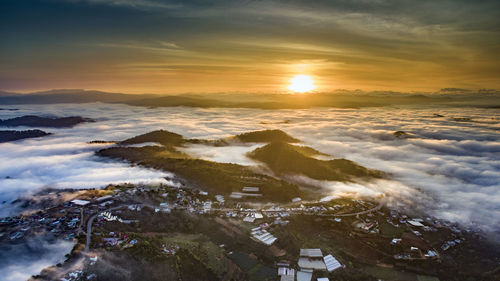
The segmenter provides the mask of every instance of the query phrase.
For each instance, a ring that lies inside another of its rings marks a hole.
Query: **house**
[[[215,197],[218,202],[220,203],[224,203],[225,201],[224,196],[220,195],[216,195]]]
[[[245,222],[248,222],[253,223],[255,221],[255,217],[247,216],[243,218],[244,223]]]
[[[259,187],[243,187],[242,191],[245,192],[259,192]]]
[[[211,209],[212,202],[210,201],[205,201],[207,202],[203,202],[203,211],[205,212],[209,212]]]
[[[75,199],[70,202],[72,203],[79,206],[84,206],[90,203],[90,201],[77,199]]]
[[[295,270],[288,267],[284,267],[284,266],[278,268],[278,276],[281,276],[280,281],[295,281]]]
[[[393,245],[400,244],[402,240],[401,238],[394,238],[392,239],[390,244]]]
[[[325,277],[321,278],[317,278],[317,281],[329,281],[329,278]]]
[[[273,244],[273,243],[278,239],[266,230],[261,228],[262,227],[255,227],[257,228],[253,228],[251,234],[253,239],[264,244],[269,246]]]
[[[355,228],[355,230],[366,233],[378,233],[377,224],[376,222],[368,222],[360,221],[356,221],[352,224]]]
[[[313,272],[312,270],[302,270],[297,272],[297,281],[311,281]]]
[[[96,199],[96,201],[101,202],[107,200],[107,199],[111,199],[112,197],[112,195],[105,195],[107,196],[103,196]]]
[[[323,260],[323,255],[321,251],[321,249],[300,249],[300,255],[299,259],[298,264],[301,269],[325,270],[326,270],[326,266]]]
[[[278,270],[278,276],[287,275],[288,275],[288,272],[289,268],[285,267],[279,267]]]
[[[407,223],[415,227],[424,227],[424,225],[420,222],[416,220],[407,220]]]
[[[343,266],[330,254],[323,258],[325,264],[328,272],[331,272]]]
[[[302,199],[300,197],[296,197],[291,200],[294,204],[295,203],[300,202]]]
[[[103,240],[106,244],[110,246],[114,246],[118,244],[118,239],[116,238],[103,238]]]

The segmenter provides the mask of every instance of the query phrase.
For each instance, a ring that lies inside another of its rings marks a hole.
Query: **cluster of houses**
[[[75,271],[69,272],[66,276],[60,279],[62,281],[68,281],[87,280],[92,280],[96,278],[98,276],[95,274],[85,275],[85,273],[81,270],[77,270]]]
[[[332,272],[340,268],[344,267],[337,259],[330,254],[323,257],[322,249],[314,248],[312,249],[300,249],[298,264],[298,270],[292,269],[288,263],[278,263],[278,275],[281,281],[312,281],[313,274],[316,270],[320,276],[322,271],[325,275],[329,272]],[[319,281],[325,281],[329,280],[328,277],[321,277],[316,279]]]
[[[118,232],[109,232],[107,236],[101,239],[104,245],[113,247],[116,246],[121,246],[125,248],[133,246],[138,243],[138,240],[134,238],[130,238],[128,235]]]
[[[5,238],[11,241],[15,241],[23,238],[31,233],[49,232],[58,237],[62,237],[67,240],[70,240],[74,238],[80,224],[81,211],[77,208],[72,207],[72,203],[65,203],[62,208],[60,208],[51,212],[36,213],[29,215],[2,218],[0,221],[0,226],[6,232],[0,232],[0,239]]]
[[[452,238],[442,243],[441,249],[445,251],[463,242],[463,238],[458,237],[462,234],[462,231],[451,223],[446,221],[440,221],[436,219],[428,217],[424,219],[420,218],[410,218],[406,215],[400,214],[395,210],[390,210],[390,218],[387,218],[387,222],[396,227],[406,227],[414,236],[421,237],[423,236],[422,232],[437,232],[439,228],[446,228],[451,230]],[[398,260],[432,259],[439,259],[440,257],[439,253],[434,249],[427,249],[423,250],[416,247],[411,246],[407,252],[395,254],[394,258]],[[391,245],[396,245],[401,243],[402,239],[400,238],[393,238],[391,241]],[[470,232],[474,230],[469,228],[468,227],[465,231]]]

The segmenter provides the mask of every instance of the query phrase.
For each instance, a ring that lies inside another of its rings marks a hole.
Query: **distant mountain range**
[[[371,92],[338,90],[330,93],[296,94],[260,94],[226,93],[194,94],[168,95],[140,94],[136,95],[89,90],[73,89],[63,89],[38,92],[26,94],[20,94],[0,91],[0,105],[25,104],[83,103],[101,102],[106,103],[121,103],[135,106],[156,107],[169,107],[173,106],[231,108],[289,109],[319,107],[330,107],[351,108],[394,105],[437,104],[452,104],[457,106],[500,107],[500,92],[492,90],[475,91],[455,89],[444,89],[436,93],[426,94],[391,92]]]

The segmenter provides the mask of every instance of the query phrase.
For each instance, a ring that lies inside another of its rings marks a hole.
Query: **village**
[[[273,265],[266,260],[267,271],[266,280],[326,281],[331,276],[352,266],[351,256],[346,258],[346,251],[340,254],[323,242],[298,249],[290,248],[281,239],[287,239],[287,231],[292,233],[298,231],[289,227],[292,221],[311,221],[334,229],[330,232],[345,239],[354,240],[366,251],[370,249],[378,254],[373,258],[371,253],[359,257],[366,263],[381,264],[381,259],[386,267],[413,272],[437,281],[436,272],[427,270],[442,263],[442,254],[468,243],[468,237],[481,235],[477,229],[463,229],[455,224],[429,217],[412,217],[385,206],[382,198],[379,202],[357,199],[340,198],[328,196],[314,202],[307,202],[295,197],[288,204],[263,204],[251,199],[260,197],[259,187],[247,187],[226,197],[191,188],[162,185],[152,186],[110,185],[98,196],[91,192],[43,211],[21,216],[1,218],[0,223],[0,243],[18,243],[29,236],[49,233],[59,238],[74,241],[82,246],[76,248],[84,260],[85,267],[65,273],[59,280],[91,280],[99,276],[87,270],[99,262],[99,249],[108,249],[122,250],[140,245],[146,238],[131,231],[154,217],[167,216],[180,212],[212,221],[230,236],[239,235],[245,236],[255,243],[254,247],[268,248],[274,258]],[[182,243],[158,244],[158,251],[167,256],[175,256],[178,251],[183,248]],[[241,250],[226,244],[218,244],[230,260],[233,255],[240,255]],[[271,268],[275,269],[274,278],[270,273]]]

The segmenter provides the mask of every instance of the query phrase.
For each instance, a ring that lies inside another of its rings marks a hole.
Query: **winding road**
[[[107,210],[100,211],[90,217],[87,223],[87,228],[86,243],[85,247],[84,252],[88,252],[89,248],[90,248],[90,244],[92,232],[92,225],[94,221],[100,213],[111,211],[119,209],[130,206],[135,204],[123,204],[125,205],[116,206],[111,208],[105,209]]]
[[[88,252],[90,248],[91,237],[92,233],[92,224],[99,214],[103,212],[107,212],[127,207],[133,205],[141,205],[144,207],[148,207],[154,209],[158,207],[148,204],[140,204],[134,203],[136,204],[125,204],[109,208],[105,210],[99,212],[95,214],[90,217],[87,223],[87,228],[86,243],[85,247],[84,252]],[[345,214],[319,214],[315,213],[310,215],[324,216],[337,217],[343,217],[360,215],[370,213],[378,210],[382,208],[384,204],[385,200],[380,200],[378,205],[370,209],[358,212]],[[212,209],[212,211],[226,212],[229,211],[239,211],[239,209],[222,208],[224,209]],[[296,214],[300,212],[288,212],[292,214]],[[284,212],[282,210],[274,212]]]

